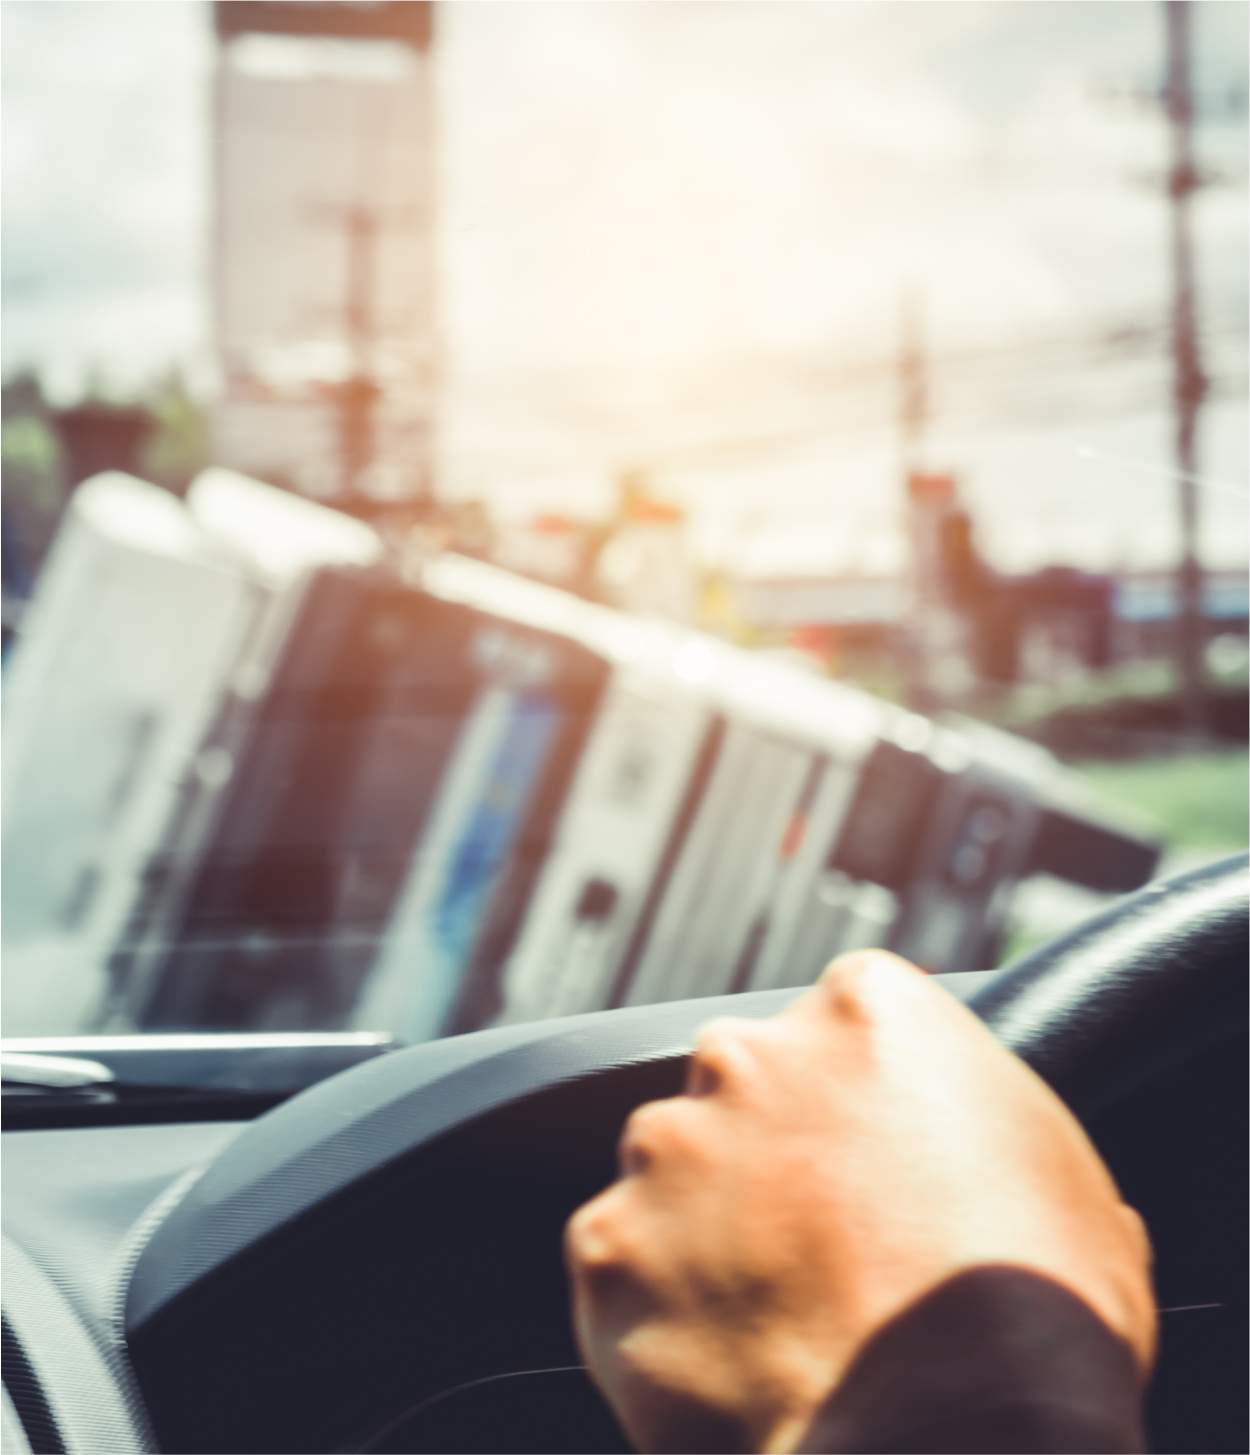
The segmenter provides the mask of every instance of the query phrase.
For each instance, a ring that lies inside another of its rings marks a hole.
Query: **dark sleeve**
[[[1131,1351],[1083,1302],[1050,1280],[1021,1270],[1003,1267],[978,1269],[950,1280],[897,1318],[863,1349],[800,1447],[812,1455],[939,1455],[939,1451],[978,1455],[1036,1452],[1040,1455],[1141,1455],[1146,1449],[1142,1415],[1142,1388]]]

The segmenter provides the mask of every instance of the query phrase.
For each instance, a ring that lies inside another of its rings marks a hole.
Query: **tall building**
[[[216,461],[348,508],[424,496],[431,488],[435,396],[434,177],[431,3],[310,3],[306,0],[219,0],[214,6],[216,40],[214,164],[213,313],[221,389],[213,423]]]

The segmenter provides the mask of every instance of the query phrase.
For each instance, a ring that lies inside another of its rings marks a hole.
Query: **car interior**
[[[6,1450],[336,1451],[610,1451],[630,1448],[582,1367],[571,1334],[560,1237],[570,1211],[612,1179],[618,1129],[635,1105],[677,1091],[696,1028],[717,1013],[765,1017],[797,993],[794,988],[569,1016],[390,1050],[382,1039],[337,1053],[340,1067],[293,1096],[281,1076],[257,1074],[250,1090],[162,1096],[159,1074],[128,1098],[123,1080],[49,1098],[34,1086],[6,1100],[3,1234]],[[1152,1235],[1162,1336],[1147,1414],[1151,1450],[1230,1451],[1245,1449],[1247,860],[1241,856],[1142,890],[1004,969],[941,978],[1075,1110]]]
[[[0,1455],[584,1453],[740,1447],[1066,1450],[1111,1425],[1159,1455],[1248,1451],[1250,840],[1250,1],[565,4],[385,0],[4,0],[0,407],[0,1071]],[[1149,1234],[1159,1353],[1142,1385],[1153,1330],[1137,1211]]]

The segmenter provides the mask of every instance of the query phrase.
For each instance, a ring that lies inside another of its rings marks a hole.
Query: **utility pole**
[[[346,290],[344,304],[345,334],[351,347],[352,368],[344,387],[340,447],[344,492],[347,496],[361,488],[361,481],[374,456],[373,409],[379,390],[373,376],[372,346],[374,337],[373,296],[377,260],[378,222],[376,214],[366,207],[348,206],[343,215],[348,250]]]
[[[340,492],[344,505],[357,500],[362,492],[364,475],[374,459],[374,408],[381,391],[375,379],[373,351],[376,335],[374,293],[382,220],[378,210],[361,204],[321,204],[312,209],[317,216],[344,229],[347,254],[346,282],[341,318],[351,360],[348,375],[338,387]]]
[[[927,405],[925,360],[923,350],[921,303],[914,294],[906,294],[903,299],[901,314],[901,347],[899,359],[900,406],[900,436],[902,448],[902,469],[905,482],[915,473],[923,469],[923,443]]]
[[[1187,0],[1164,0],[1167,44],[1166,106],[1171,138],[1171,163],[1168,177],[1170,247],[1173,281],[1172,332],[1180,550],[1177,580],[1176,657],[1186,728],[1200,732],[1204,722],[1203,662],[1205,649],[1202,580],[1198,542],[1197,435],[1198,415],[1207,385],[1201,368],[1196,315],[1191,200],[1199,182],[1193,147],[1194,106],[1190,54],[1191,7]]]
[[[429,372],[434,343],[431,219],[434,214],[435,6],[431,3],[234,3],[216,0],[209,6],[216,36],[213,131],[215,344],[226,381],[213,425],[223,463],[320,493],[317,475],[330,463],[333,491],[356,494],[381,445],[398,456],[402,447],[380,434],[380,347]],[[247,59],[256,36],[275,46],[334,45],[352,79],[328,86],[316,71],[280,79],[255,75]],[[401,414],[424,414],[424,439],[404,452],[416,477],[430,473],[433,384],[423,379],[386,414],[398,433]],[[334,242],[346,271],[327,284],[327,271],[300,249],[304,222],[314,214],[335,229]],[[316,398],[336,434],[330,462],[314,436],[289,428],[287,404]],[[376,275],[378,262],[387,263],[388,214],[407,210],[416,247],[394,278]],[[352,356],[336,380],[328,381],[298,359],[306,346],[326,344],[327,335],[352,346]],[[387,73],[374,78],[366,57],[381,43],[388,50]],[[401,306],[414,309],[407,328],[388,315]],[[286,173],[287,187],[272,189],[266,168]],[[323,315],[327,285],[334,288],[331,326]],[[267,296],[254,306],[252,280],[263,279]],[[429,396],[416,404],[418,386]]]
[[[932,707],[926,659],[927,627],[925,618],[932,578],[924,534],[917,516],[914,494],[915,483],[924,469],[924,439],[928,399],[920,301],[914,293],[905,293],[902,300],[900,320],[900,350],[898,360],[900,471],[903,488],[903,520],[907,567],[910,578],[903,632],[902,655],[905,694],[908,705],[919,712]]]
[[[929,416],[929,369],[924,347],[920,301],[914,296],[904,296],[901,320],[902,334],[898,368],[900,391],[900,461],[904,485],[904,517],[910,579],[903,633],[904,684],[909,707],[921,712],[932,712],[966,694],[975,684],[969,644],[968,601],[956,595],[949,541],[962,516],[954,476],[927,468],[925,437]]]

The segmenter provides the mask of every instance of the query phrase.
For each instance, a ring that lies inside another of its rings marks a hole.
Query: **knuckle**
[[[622,1136],[623,1143],[641,1152],[652,1151],[663,1143],[670,1119],[667,1102],[653,1102],[638,1108],[632,1112],[626,1121]]]
[[[566,1223],[564,1240],[566,1259],[570,1266],[576,1269],[589,1271],[613,1266],[620,1261],[621,1251],[616,1219],[603,1194],[580,1207]]]
[[[759,1032],[758,1024],[749,1020],[724,1017],[710,1022],[699,1031],[691,1057],[693,1089],[712,1090],[727,1083],[737,1083],[747,1075],[753,1059]]]
[[[646,1104],[636,1109],[628,1118],[623,1129],[620,1146],[622,1163],[628,1168],[636,1169],[654,1160],[681,1152],[689,1146],[689,1139],[684,1126],[682,1101],[679,1097]]]
[[[824,972],[820,983],[827,1006],[837,1015],[849,1021],[868,1024],[874,1021],[904,980],[904,971],[909,978],[920,973],[897,957],[882,951],[869,950],[845,955],[833,961]]]
[[[1154,1257],[1153,1249],[1147,1224],[1139,1212],[1129,1204],[1121,1202],[1118,1209],[1130,1246],[1142,1265],[1148,1268],[1152,1265]]]

